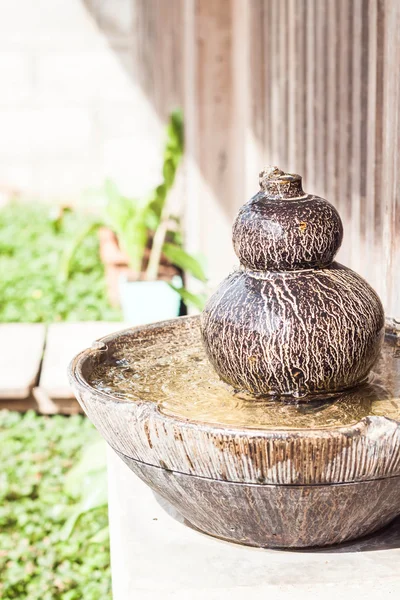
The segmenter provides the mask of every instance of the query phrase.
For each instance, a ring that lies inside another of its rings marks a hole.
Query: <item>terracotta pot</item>
[[[122,276],[127,277],[130,272],[128,258],[125,253],[120,250],[117,239],[113,231],[105,227],[99,228],[100,256],[105,268],[105,276],[107,289],[107,293],[110,304],[114,307],[120,307],[119,286],[119,281]]]
[[[110,304],[115,307],[120,307],[125,304],[121,301],[121,289],[126,288],[126,284],[140,282],[144,280],[144,273],[137,273],[129,267],[129,258],[125,252],[123,252],[119,246],[117,238],[114,232],[108,228],[104,227],[99,229],[100,256],[105,268],[105,274],[107,289],[107,293]],[[167,261],[166,257],[162,256],[157,280],[167,282],[171,281],[178,276],[182,277],[182,273]],[[146,247],[144,257],[144,268],[146,268],[150,253],[150,249]],[[163,317],[157,318],[156,316],[155,320],[162,320]],[[171,318],[178,315],[172,314]]]

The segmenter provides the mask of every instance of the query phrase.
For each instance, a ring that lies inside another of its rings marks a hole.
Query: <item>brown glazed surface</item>
[[[207,353],[214,367],[222,379],[239,390],[246,390],[256,395],[288,395],[307,400],[314,394],[343,390],[363,381],[378,357],[383,333],[384,317],[382,305],[374,290],[359,276],[349,269],[332,261],[342,241],[342,224],[337,211],[324,199],[303,193],[300,176],[284,174],[276,168],[260,174],[261,191],[241,208],[233,228],[233,243],[242,268],[226,278],[207,304],[202,316],[202,334]]]
[[[70,368],[70,380],[80,404],[101,434],[138,476],[175,506],[188,521],[206,533],[240,543],[258,546],[306,547],[334,544],[369,533],[391,521],[400,511],[400,330],[396,322],[388,322],[383,351],[366,384],[334,397],[325,396],[315,403],[287,403],[272,399],[248,400],[218,378],[208,361],[201,343],[198,317],[188,317],[131,329],[108,336],[77,356]]]
[[[388,325],[382,358],[374,368],[370,382],[332,398],[324,396],[316,403],[287,403],[269,398],[255,401],[234,393],[233,389],[217,377],[201,346],[198,317],[188,317],[132,329],[105,337],[103,342],[80,354],[71,365],[70,373],[71,383],[81,405],[101,434],[115,450],[135,460],[171,470],[207,478],[235,482],[286,485],[316,485],[381,479],[400,475],[400,338],[398,325]]]
[[[348,541],[371,533],[391,522],[400,513],[400,477],[357,483],[317,486],[286,486],[235,484],[190,476],[143,464],[120,454],[125,463],[150,487],[173,505],[191,524],[205,533],[237,543],[260,547],[289,547],[294,548],[326,546]]]

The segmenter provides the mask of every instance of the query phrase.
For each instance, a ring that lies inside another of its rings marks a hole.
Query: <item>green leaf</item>
[[[115,182],[110,179],[105,180],[104,189],[107,199],[112,203],[118,203],[118,202],[121,197],[121,195]]]
[[[170,139],[174,139],[177,146],[181,152],[183,152],[184,146],[184,129],[183,114],[180,109],[175,109],[170,116]]]
[[[163,247],[163,252],[172,264],[183,270],[202,282],[206,282],[207,278],[200,261],[193,256],[187,253],[183,248],[166,242]]]
[[[107,506],[108,497],[107,492],[107,481],[106,470],[96,471],[87,475],[82,482],[83,486],[82,499],[76,506],[69,518],[67,520],[60,534],[61,539],[65,541],[70,537],[80,518],[85,514],[96,509]]]
[[[194,294],[190,292],[184,287],[179,287],[181,288],[175,286],[171,283],[169,283],[170,287],[176,291],[180,296],[186,305],[192,305],[200,311],[202,311],[205,305],[206,299],[206,294]]]
[[[176,110],[171,113],[169,122],[166,128],[166,142],[164,152],[164,157],[162,170],[163,180],[155,189],[150,202],[150,206],[154,213],[160,220],[168,194],[174,183],[177,171],[183,155],[184,143],[184,137],[183,116],[181,110]]]
[[[93,216],[75,210],[64,211],[56,226],[47,204],[11,203],[0,209],[0,270],[2,274],[0,282],[0,322],[51,322],[63,320],[77,321],[92,320],[113,320],[121,318],[120,313],[110,307],[107,299],[103,265],[99,256],[99,242],[96,230],[97,226]]]
[[[109,199],[106,211],[109,224],[117,236],[121,249],[126,252],[130,260],[130,266],[136,272],[140,272],[144,253],[148,239],[148,223],[149,203],[128,198],[119,194],[116,186],[110,180],[106,184],[106,192]]]
[[[65,488],[66,493],[73,497],[81,496],[82,492],[82,485],[85,478],[93,473],[97,473],[99,471],[106,472],[106,444],[103,439],[99,438],[87,446],[83,453],[79,462],[70,470],[65,479],[64,490]]]
[[[91,543],[100,544],[104,544],[108,542],[109,536],[109,529],[108,525],[97,532],[90,540]]]
[[[60,266],[60,271],[61,277],[63,281],[67,281],[72,274],[73,260],[78,249],[86,238],[94,231],[96,231],[104,223],[96,220],[84,226],[79,230],[77,234],[72,240],[70,244],[66,249],[63,255]]]

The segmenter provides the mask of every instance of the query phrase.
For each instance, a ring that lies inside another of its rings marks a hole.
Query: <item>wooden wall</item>
[[[303,174],[305,190],[327,197],[338,207],[345,225],[345,240],[338,259],[364,275],[382,296],[388,314],[400,314],[400,1],[395,0],[135,0],[137,27],[141,32],[141,21],[153,24],[151,43],[143,45],[146,29],[138,38],[142,48],[145,85],[159,110],[175,101],[184,105],[187,136],[187,174],[186,207],[187,243],[191,250],[201,249],[207,256],[213,285],[235,265],[230,238],[231,223],[239,206],[258,189],[258,170],[266,164],[276,164],[283,169]]]
[[[345,236],[339,259],[364,275],[378,291],[384,300],[388,312],[400,315],[400,178],[400,2],[396,0],[251,0],[246,3],[249,11],[250,43],[248,76],[252,83],[250,128],[261,145],[261,155],[266,163],[276,163],[286,169],[303,174],[306,188],[329,199],[336,205],[344,220]]]

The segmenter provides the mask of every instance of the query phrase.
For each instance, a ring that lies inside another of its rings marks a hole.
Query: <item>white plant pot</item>
[[[141,325],[168,319],[173,318],[179,315],[180,304],[181,300],[180,295],[170,287],[166,281],[129,281],[125,276],[121,276],[119,283],[119,289],[124,321],[134,325]],[[170,283],[177,287],[182,287],[182,280],[180,276],[176,274]]]

